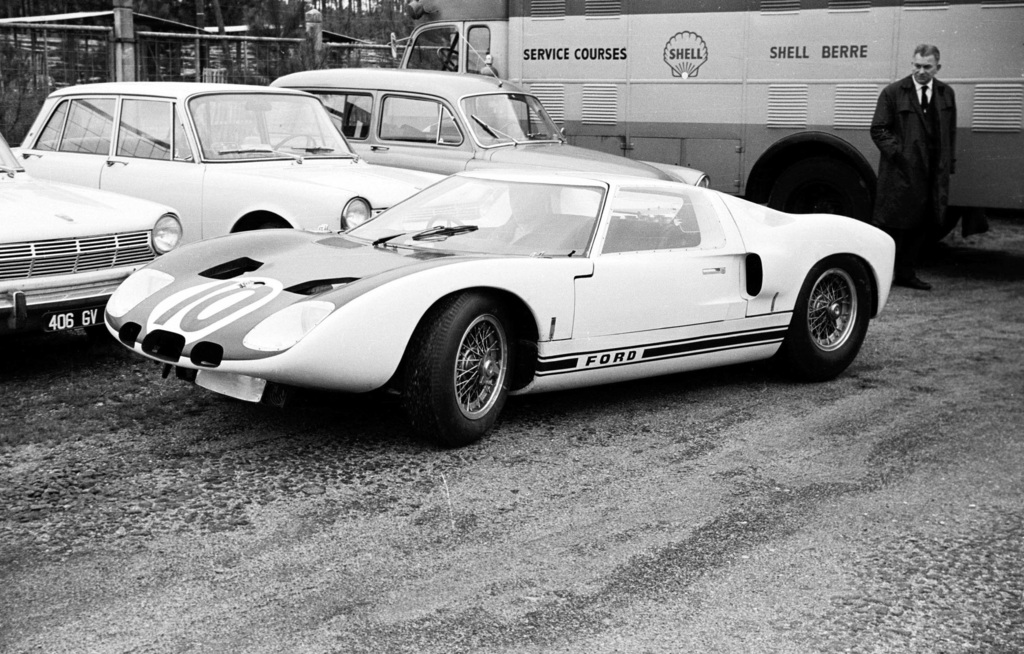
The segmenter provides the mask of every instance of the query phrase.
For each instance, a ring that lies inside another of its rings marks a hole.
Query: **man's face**
[[[913,76],[916,82],[923,85],[928,84],[941,67],[938,63],[933,55],[926,57],[916,53],[912,61]]]

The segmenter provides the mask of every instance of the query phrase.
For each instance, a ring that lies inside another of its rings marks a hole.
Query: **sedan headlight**
[[[147,298],[173,282],[174,277],[166,273],[148,268],[144,268],[128,277],[116,290],[107,302],[106,311],[113,317],[120,318]]]
[[[372,215],[369,202],[362,198],[357,197],[350,200],[345,206],[342,212],[342,223],[343,229],[348,230],[358,226],[366,222]]]
[[[172,250],[180,243],[183,234],[183,230],[180,222],[177,217],[172,214],[164,214],[157,221],[152,231],[152,241],[153,249],[159,254],[163,254]]]
[[[326,301],[303,301],[291,305],[273,314],[256,325],[243,339],[243,345],[250,349],[260,351],[282,351],[292,347],[335,310],[335,305]]]

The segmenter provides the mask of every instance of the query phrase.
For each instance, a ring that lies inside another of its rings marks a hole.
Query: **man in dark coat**
[[[955,170],[956,107],[953,89],[934,77],[941,67],[939,49],[933,45],[923,44],[915,48],[912,62],[913,74],[887,86],[880,94],[870,129],[871,137],[881,152],[876,199],[873,219],[875,224],[889,233],[896,240],[895,284],[928,291],[932,286],[918,278],[915,269],[920,252],[933,230],[944,222],[948,201],[949,177]]]

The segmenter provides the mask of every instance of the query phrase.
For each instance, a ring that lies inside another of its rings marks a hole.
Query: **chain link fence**
[[[112,74],[111,48],[112,28],[99,26],[74,26],[54,24],[33,24],[29,25],[0,25],[0,131],[12,144],[17,145],[29,127],[44,99],[52,90],[74,84],[108,81]]]
[[[306,38],[285,38],[138,31],[134,34],[135,80],[147,81],[217,82],[264,85],[285,74],[316,68],[351,67],[396,67],[398,61],[391,56],[390,46],[358,43],[318,43]],[[20,24],[0,23],[0,132],[13,145],[19,145],[47,95],[55,89],[76,84],[114,81],[114,36],[112,27],[53,24]]]

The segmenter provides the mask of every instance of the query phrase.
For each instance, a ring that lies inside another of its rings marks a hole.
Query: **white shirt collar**
[[[920,89],[924,86],[928,87],[929,97],[932,95],[934,78],[930,80],[926,86],[917,82],[915,78],[911,77],[918,95],[920,94]]]

